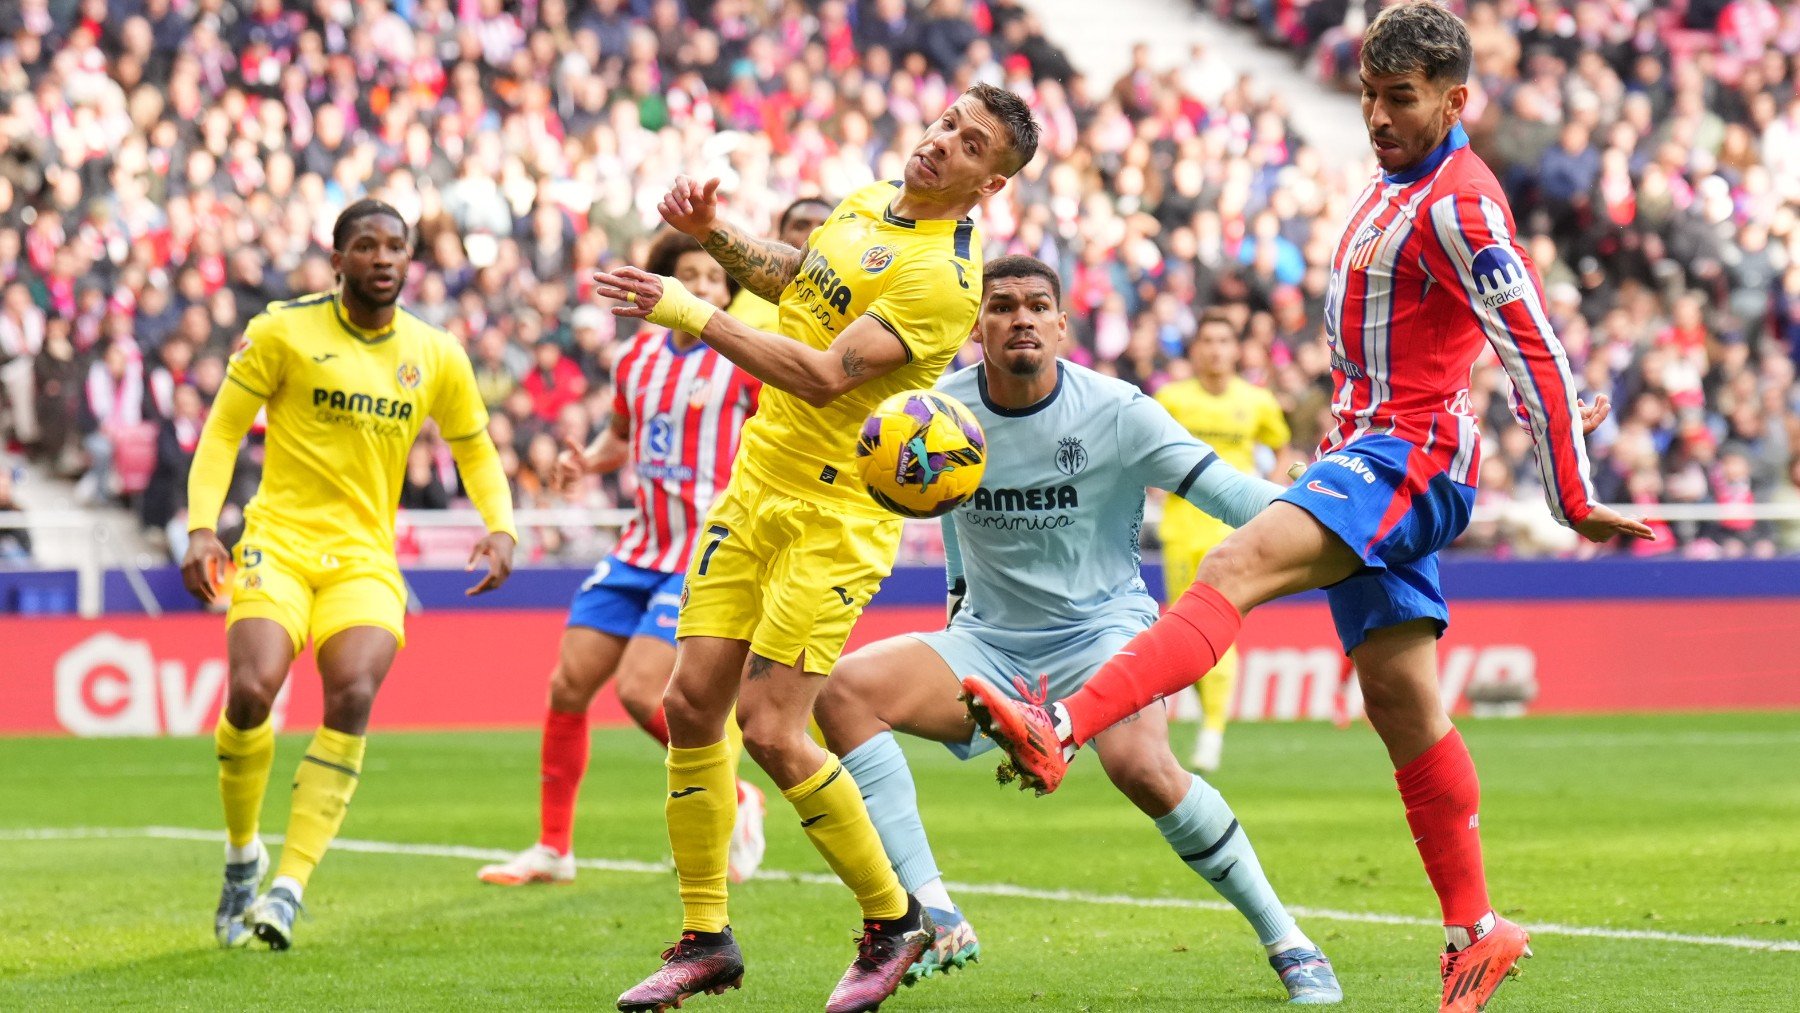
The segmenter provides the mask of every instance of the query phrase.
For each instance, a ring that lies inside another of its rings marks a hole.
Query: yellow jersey
[[[1256,474],[1255,449],[1259,444],[1278,451],[1292,439],[1285,416],[1271,392],[1234,376],[1223,394],[1215,395],[1207,391],[1198,379],[1187,379],[1165,385],[1154,398],[1191,434],[1207,442],[1222,460],[1246,474]],[[1165,499],[1160,535],[1165,545],[1215,540],[1232,529],[1179,497]]]
[[[778,309],[776,305],[769,302],[748,289],[744,288],[739,290],[726,309],[727,313],[741,322],[755,329],[767,332],[778,332]]]
[[[890,207],[902,184],[895,181],[870,184],[846,197],[809,239],[799,271],[780,296],[776,332],[820,350],[826,349],[851,321],[868,314],[894,334],[907,349],[907,363],[842,395],[820,409],[790,394],[765,385],[759,410],[743,428],[738,465],[786,494],[876,516],[887,516],[854,481],[853,457],[856,437],[868,413],[887,396],[904,390],[931,387],[973,331],[982,287],[982,243],[972,220],[912,220],[896,216]]]
[[[488,415],[477,389],[470,360],[455,338],[399,308],[388,328],[375,333],[350,323],[333,292],[272,304],[248,324],[243,343],[229,362],[226,381],[267,404],[266,454],[260,488],[245,510],[247,525],[277,527],[316,544],[394,553],[394,523],[408,453],[426,417],[432,417],[454,449],[460,441],[486,441]],[[511,530],[509,501],[500,507],[480,502],[493,530]]]

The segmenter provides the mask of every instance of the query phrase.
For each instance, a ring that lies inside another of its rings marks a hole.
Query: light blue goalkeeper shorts
[[[939,655],[958,679],[978,675],[1014,699],[1025,699],[1014,677],[1024,680],[1025,689],[1035,696],[1039,690],[1040,676],[1046,677],[1050,701],[1066,698],[1086,683],[1100,667],[1157,618],[1155,611],[1124,611],[1106,615],[1086,624],[1042,630],[1022,631],[988,626],[963,611],[946,630],[911,634]],[[952,753],[966,760],[994,748],[992,740],[976,731],[967,743],[945,743]]]

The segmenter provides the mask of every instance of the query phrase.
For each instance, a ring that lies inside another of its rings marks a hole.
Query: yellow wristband
[[[679,281],[671,277],[663,277],[663,294],[647,316],[648,323],[699,336],[717,309],[713,305],[695,296]]]

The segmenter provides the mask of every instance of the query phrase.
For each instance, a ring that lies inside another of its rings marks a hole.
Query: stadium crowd
[[[1329,355],[1319,334],[1328,264],[1345,209],[1374,166],[1367,152],[1320,152],[1297,139],[1276,89],[1231,77],[1197,48],[1176,68],[1155,67],[1143,49],[1117,82],[1091,82],[1048,39],[1022,0],[231,0],[21,0],[0,10],[0,390],[10,444],[72,477],[92,502],[130,498],[148,526],[180,538],[186,467],[234,340],[267,301],[332,287],[329,226],[351,200],[378,195],[419,223],[407,307],[466,342],[520,507],[629,504],[630,476],[559,493],[548,481],[560,442],[586,439],[606,417],[610,362],[626,332],[586,292],[594,268],[638,257],[657,223],[655,202],[676,172],[721,176],[730,214],[766,232],[787,202],[894,176],[925,122],[971,82],[988,80],[1028,96],[1045,130],[1039,158],[982,211],[990,253],[1032,253],[1062,267],[1077,359],[1151,389],[1188,373],[1182,350],[1205,306],[1229,305],[1246,330],[1244,372],[1277,392],[1300,448],[1310,453],[1329,410]],[[1612,395],[1616,416],[1590,439],[1597,491],[1608,502],[1800,502],[1794,369],[1800,330],[1800,15],[1763,3],[1505,2],[1467,5],[1478,54],[1469,130],[1507,184],[1584,396]],[[1487,425],[1483,502],[1542,499],[1529,435],[1510,419],[1504,374],[1490,358],[1477,371],[1471,401]],[[1243,6],[1326,74],[1352,67],[1362,4],[1261,0]],[[1627,551],[1725,555],[1800,550],[1800,528],[1732,519],[1665,526],[1665,539]],[[1580,551],[1541,509],[1474,527],[1464,544],[1490,553]],[[403,506],[438,508],[459,498],[444,444],[428,434],[411,455]],[[536,530],[525,549],[541,557],[592,557],[594,532],[574,525]],[[259,475],[254,439],[240,462],[234,502],[246,501]]]

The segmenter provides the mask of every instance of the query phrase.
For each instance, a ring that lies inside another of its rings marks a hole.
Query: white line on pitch
[[[953,891],[969,894],[1054,902],[1145,908],[1162,908],[1228,912],[1235,910],[1224,902],[1191,898],[1150,897],[1065,890],[1048,890],[1003,883],[976,884],[951,882],[946,884]],[[1524,926],[1532,933],[1616,940],[1711,946],[1766,952],[1800,952],[1800,942],[1737,936],[1720,936],[1543,923]],[[152,826],[137,828],[36,828],[0,829],[0,841],[135,839],[223,842],[223,832],[190,828]],[[331,843],[332,850],[367,853],[498,861],[510,859],[514,851],[458,845],[421,844],[340,838]],[[1429,928],[1441,927],[1437,920],[1399,915],[1292,906],[1288,909],[1295,917],[1368,924]],[[577,867],[602,871],[637,874],[670,874],[671,864],[609,859],[576,859]],[[764,870],[753,877],[759,880],[838,886],[840,880],[829,874]],[[264,835],[267,843],[281,843],[281,835]]]

